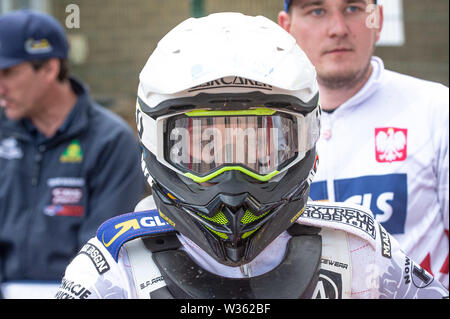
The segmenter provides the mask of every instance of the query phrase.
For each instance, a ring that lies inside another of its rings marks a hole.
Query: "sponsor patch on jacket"
[[[83,192],[82,188],[76,187],[55,187],[51,189],[51,204],[44,207],[44,213],[49,216],[60,216],[79,217],[83,217],[85,209],[83,205],[79,205],[83,196]]]
[[[361,210],[343,206],[323,205],[317,205],[308,203],[304,212],[299,218],[305,218],[332,222],[344,224],[360,230],[369,235],[374,240],[376,237],[375,220],[371,215]]]
[[[407,129],[398,128],[390,127],[385,127],[383,128],[375,128],[375,153],[376,161],[382,163],[386,162],[390,163],[396,161],[404,161],[407,157]]]
[[[380,223],[379,225],[380,234],[381,242],[381,250],[382,256],[387,257],[385,258],[390,258],[392,257],[391,250],[391,243],[389,235],[382,225]]]
[[[56,204],[58,205],[49,205],[45,207],[44,208],[44,214],[48,215],[49,216],[59,216],[78,217],[82,217],[84,214],[84,207],[79,205],[62,205]]]
[[[132,239],[142,236],[152,234],[168,232],[175,229],[161,217],[156,209],[148,211],[135,212],[118,216],[110,219],[101,225],[97,231],[97,238],[111,254],[115,261],[117,261],[119,251],[123,244]]]
[[[50,187],[64,186],[65,187],[82,187],[86,184],[84,178],[80,177],[55,177],[53,178],[49,178],[47,181],[47,185]]]
[[[60,156],[60,162],[65,163],[78,163],[82,162],[83,157],[83,153],[80,144],[78,140],[74,140],[70,142],[70,143]]]
[[[23,157],[23,153],[18,144],[17,140],[12,137],[10,137],[0,141],[0,158],[4,158],[9,160],[14,159],[19,159]]]
[[[328,194],[327,189],[327,182],[323,181],[315,182],[311,185],[310,197],[315,201],[323,200],[334,197],[334,201],[351,203],[363,206],[369,208],[377,221],[383,225],[387,232],[392,235],[404,233],[406,221],[408,189],[407,184],[407,175],[403,173],[391,174],[367,176],[362,176],[353,178],[337,179],[329,182],[333,184],[334,194]]]
[[[110,269],[110,267],[105,258],[98,248],[91,244],[87,243],[81,248],[79,254],[84,254],[88,256],[93,263],[99,274],[102,274],[106,272]]]
[[[80,202],[82,197],[82,189],[80,188],[79,188],[56,187],[51,190],[52,200],[52,204],[75,204]]]

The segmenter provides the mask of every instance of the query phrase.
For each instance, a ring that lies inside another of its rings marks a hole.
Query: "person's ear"
[[[290,32],[291,24],[291,18],[289,14],[285,11],[280,11],[278,14],[278,23],[282,28],[288,32]]]

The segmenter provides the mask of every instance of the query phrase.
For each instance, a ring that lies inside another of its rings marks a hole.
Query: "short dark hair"
[[[63,82],[69,78],[69,64],[68,59],[59,58],[60,66],[59,72],[57,77],[60,82]],[[50,59],[46,59],[44,60],[34,60],[30,61],[31,64],[34,70],[36,71],[43,67],[49,60]]]
[[[291,13],[291,7],[292,1],[290,1],[288,8],[288,13]],[[377,4],[377,0],[371,0],[373,1],[376,6]]]

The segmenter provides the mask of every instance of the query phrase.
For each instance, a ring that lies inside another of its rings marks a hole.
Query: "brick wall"
[[[134,116],[135,98],[139,73],[160,38],[176,25],[191,15],[191,0],[52,0],[52,12],[63,24],[68,14],[64,11],[67,5],[73,3],[78,5],[81,13],[80,20],[81,24],[80,28],[67,30],[69,35],[80,36],[87,41],[89,50],[86,61],[81,64],[72,64],[72,71],[89,84],[95,98],[124,117],[134,126]],[[449,0],[403,0],[406,41],[404,47],[377,47],[376,54],[384,59],[386,67],[403,73],[448,84],[449,71],[448,66],[448,40]],[[204,0],[205,14],[222,11],[235,11],[253,15],[263,15],[275,21],[278,11],[282,9],[282,0]]]
[[[401,47],[377,47],[375,54],[383,58],[385,62],[386,67],[400,72],[426,79],[440,82],[449,85],[449,0],[431,0],[427,1],[419,0],[403,0],[405,36],[405,44]]]
[[[65,11],[67,4],[76,3],[80,9],[80,28],[67,29],[68,36],[81,36],[88,42],[88,56],[85,62],[81,64],[71,63],[72,72],[86,82],[90,86],[92,94],[96,100],[118,113],[129,121],[134,128],[134,112],[138,82],[138,76],[148,57],[156,46],[158,40],[172,28],[180,22],[189,17],[189,1],[156,0],[59,0],[53,2],[53,13],[63,24],[68,15]]]

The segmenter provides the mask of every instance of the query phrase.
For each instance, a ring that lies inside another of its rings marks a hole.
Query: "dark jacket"
[[[85,87],[77,80],[71,79],[72,87],[79,97],[75,106],[65,123],[51,139],[38,138],[39,134],[26,120],[18,121],[11,121],[0,111],[0,281],[23,280],[60,280],[66,267],[85,242],[94,235],[96,230],[102,222],[118,214],[132,211],[145,192],[145,182],[140,166],[140,152],[136,137],[124,120],[95,103],[91,100]]]

